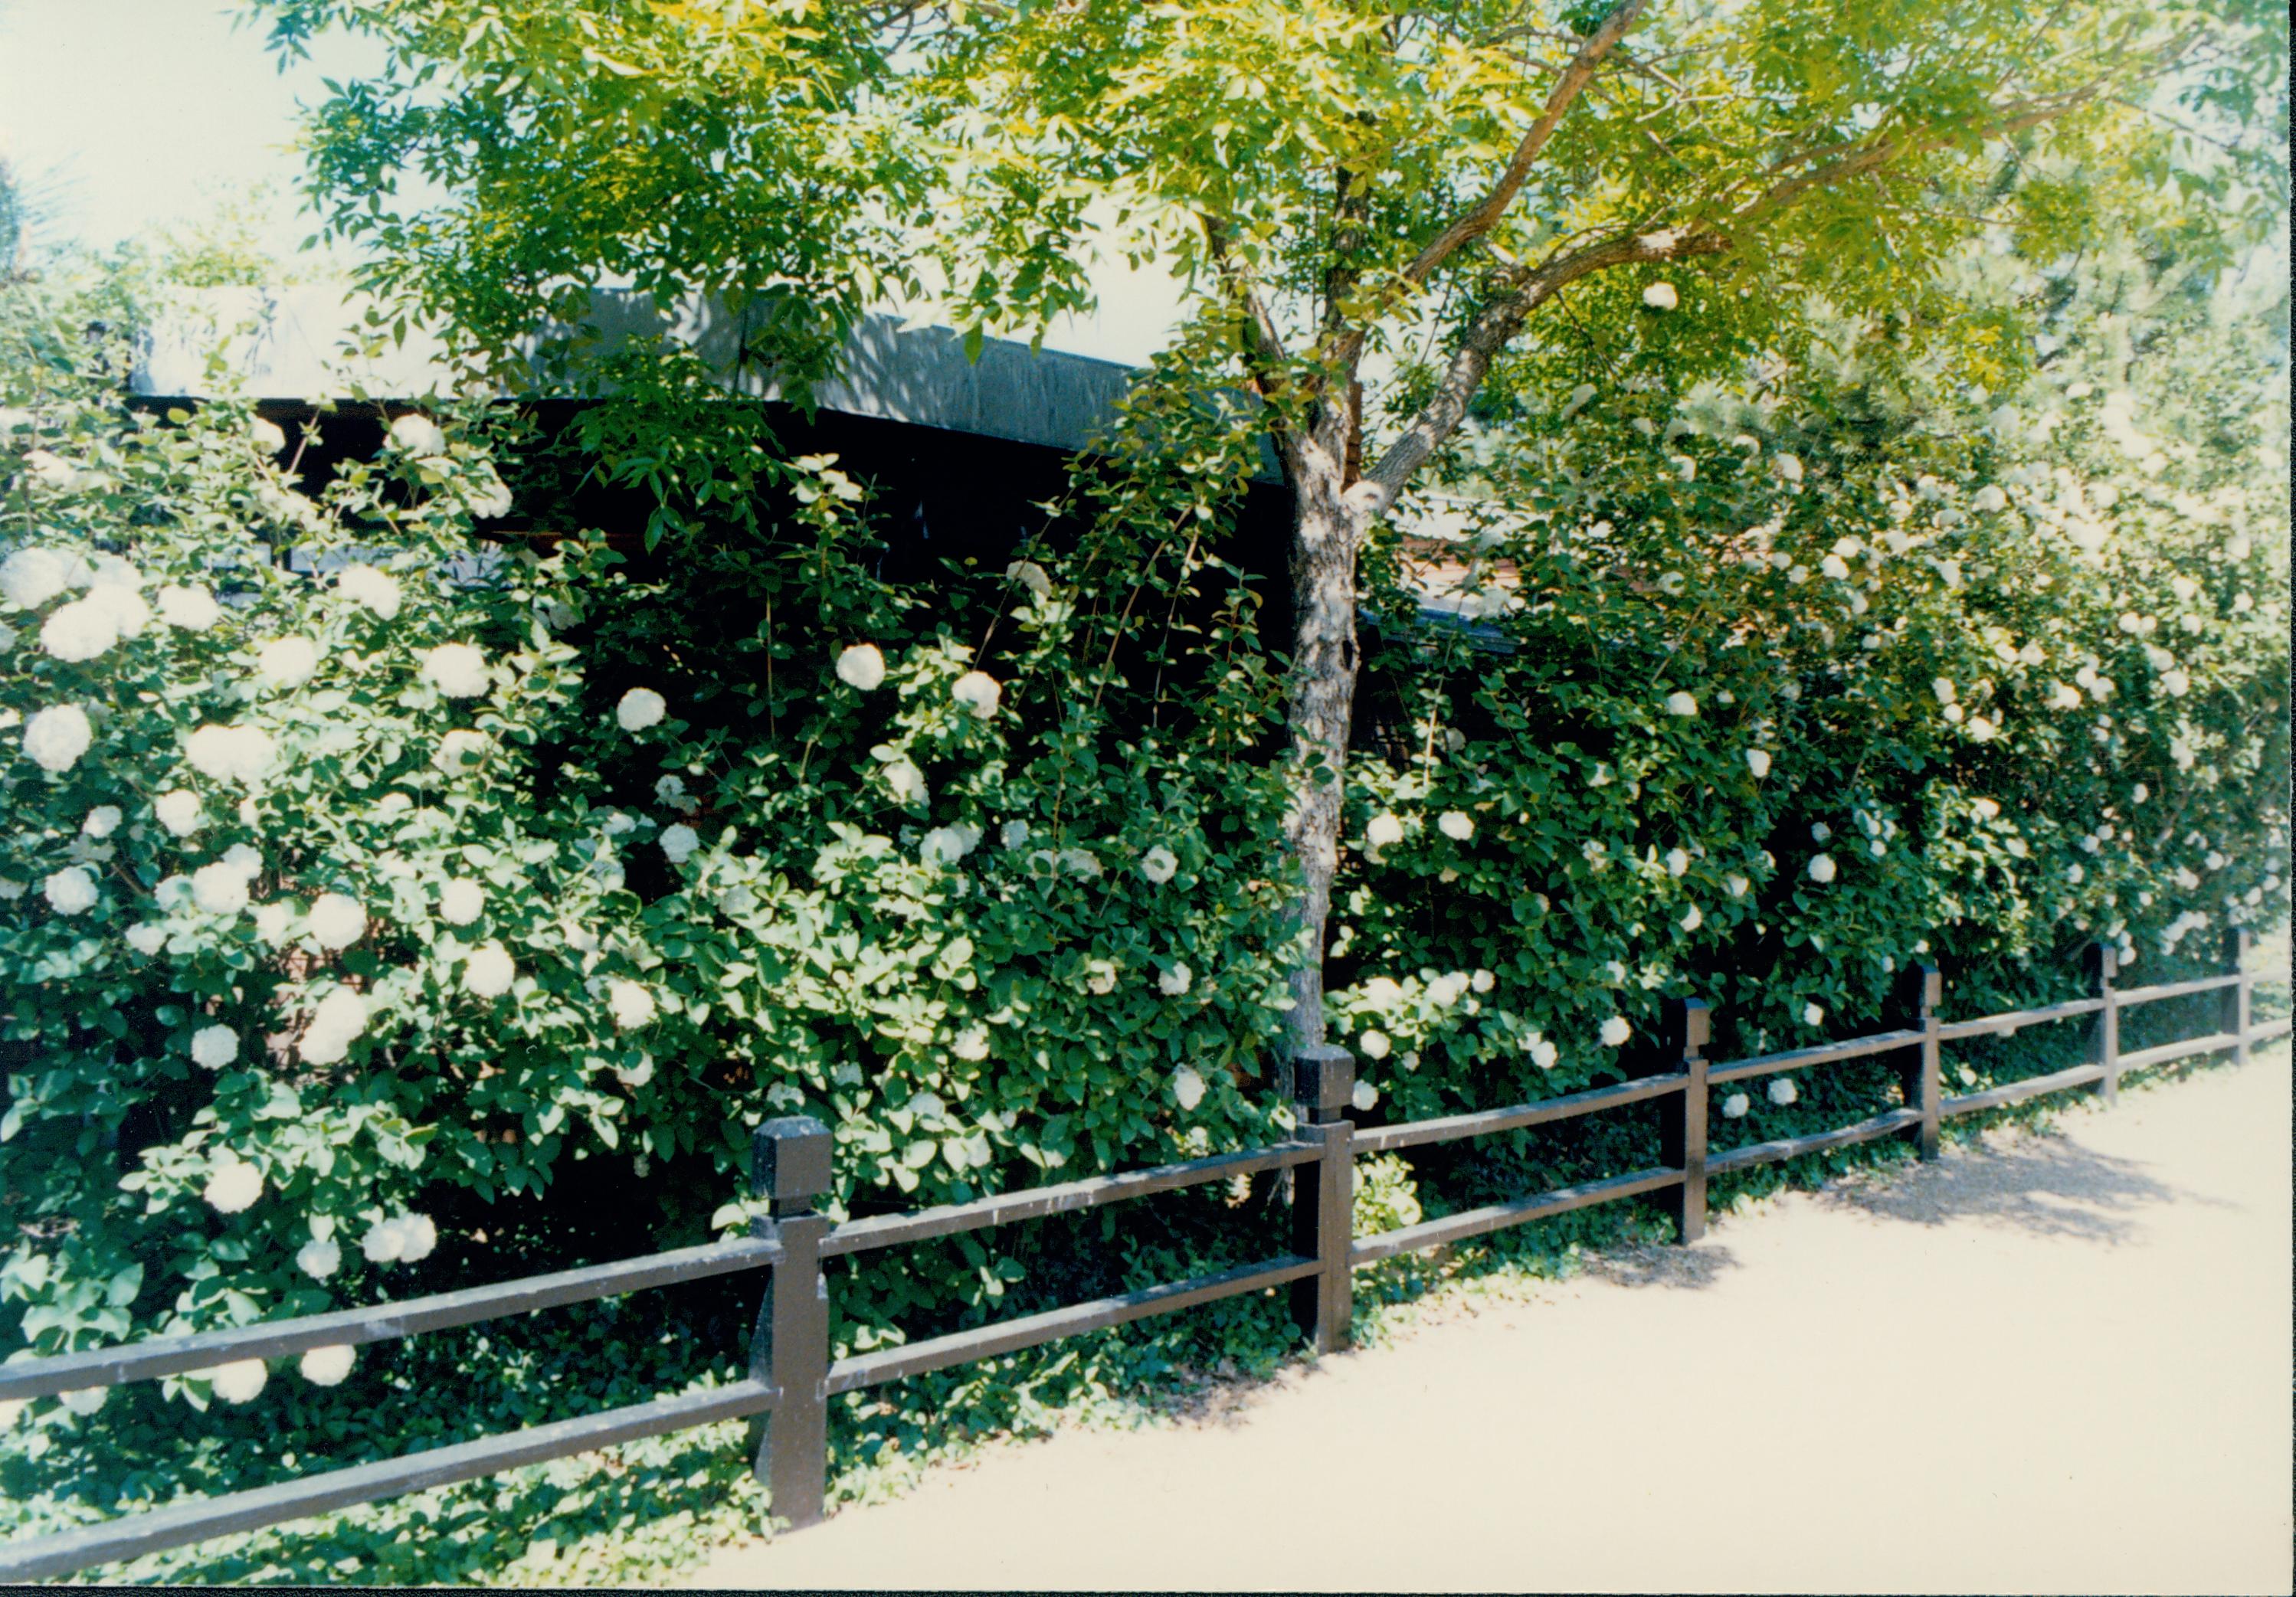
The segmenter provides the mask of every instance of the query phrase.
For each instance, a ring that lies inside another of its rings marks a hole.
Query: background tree
[[[1611,323],[1694,313],[1696,356],[1727,363],[1788,335],[1804,290],[1919,320],[1939,262],[1981,225],[2007,225],[2043,249],[2076,247],[2097,205],[2159,182],[2174,134],[2139,107],[2165,99],[2234,127],[2213,169],[2178,174],[2185,196],[2269,210],[2253,179],[2279,123],[2284,40],[2268,11],[2243,0],[2169,6],[2091,1],[2040,12],[1989,0],[1889,0],[1847,13],[1800,0],[1717,4],[1356,4],[1328,0],[904,5],[257,0],[286,49],[331,20],[379,32],[393,51],[384,80],[345,86],[316,119],[316,184],[334,230],[381,247],[369,281],[457,320],[496,351],[603,276],[660,294],[703,291],[773,305],[755,354],[803,375],[830,358],[836,333],[884,293],[930,294],[974,338],[1089,304],[1086,258],[1095,245],[1168,263],[1188,284],[1192,314],[1226,332],[1226,356],[1260,397],[1297,510],[1288,556],[1296,605],[1289,705],[1297,798],[1286,834],[1303,886],[1293,1039],[1321,1037],[1321,963],[1357,665],[1356,569],[1363,544],[1510,364],[1537,358],[1550,319]],[[2043,152],[2079,154],[2104,181],[2073,186],[2019,181]],[[402,214],[382,201],[405,168],[447,184],[444,206]],[[1942,340],[1972,331],[1931,315],[1917,336]]]

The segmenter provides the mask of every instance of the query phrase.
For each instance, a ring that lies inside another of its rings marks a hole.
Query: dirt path
[[[2251,1062],[2065,1116],[2057,1137],[1992,1136],[1985,1151],[1717,1218],[1707,1240],[1416,1331],[1400,1345],[1294,1370],[1221,1421],[1121,1434],[1066,1434],[938,1475],[905,1501],[848,1513],[800,1536],[727,1550],[695,1582],[724,1586],[1740,1591],[2290,1592],[2292,1577],[2290,1063],[2284,1043]]]

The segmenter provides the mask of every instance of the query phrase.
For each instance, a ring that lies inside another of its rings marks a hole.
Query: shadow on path
[[[2142,1209],[2176,1202],[2228,1208],[2222,1200],[2164,1183],[2136,1161],[2098,1151],[2059,1132],[1954,1150],[1935,1163],[1905,1168],[1889,1179],[1837,1181],[1809,1195],[1821,1208],[1931,1226],[1965,1219],[2039,1236],[2119,1245],[2136,1234]]]

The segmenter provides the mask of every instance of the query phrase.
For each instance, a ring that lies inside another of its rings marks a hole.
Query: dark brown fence
[[[1652,1196],[1671,1214],[1684,1242],[1702,1233],[1710,1175],[1897,1134],[1934,1157],[1941,1119],[2081,1086],[2113,1098],[2122,1072],[2221,1050],[2244,1061],[2251,1046],[2288,1032],[2289,1020],[2252,1025],[2246,931],[2226,937],[2226,974],[2140,988],[2117,988],[2112,950],[2091,951],[2092,997],[1949,1024],[1938,1020],[1940,979],[1930,966],[1906,973],[1888,1031],[1718,1065],[1707,1062],[1708,1009],[1697,999],[1669,1002],[1659,1041],[1630,1058],[1630,1080],[1536,1102],[1358,1131],[1342,1115],[1353,1088],[1353,1058],[1341,1048],[1316,1049],[1292,1061],[1297,1136],[1276,1145],[836,1225],[812,1207],[831,1184],[830,1134],[809,1118],[771,1120],[756,1133],[751,1184],[769,1210],[752,1237],[409,1301],[0,1365],[0,1398],[29,1398],[201,1370],[224,1362],[380,1340],[734,1272],[768,1271],[747,1379],[711,1388],[210,1499],[197,1499],[0,1549],[0,1580],[32,1580],[728,1418],[751,1417],[755,1468],[770,1489],[774,1516],[799,1528],[824,1517],[829,1396],[1246,1293],[1287,1288],[1294,1318],[1320,1353],[1347,1345],[1354,1267],[1612,1200]],[[996,1227],[1245,1175],[1294,1168],[1290,1252],[1253,1264],[832,1362],[825,1259]],[[1353,1157],[1530,1127],[1645,1102],[1656,1108],[1662,1164],[1354,1240],[1351,1226]],[[1890,1058],[1900,1071],[1901,1106],[1821,1134],[1710,1151],[1707,1115],[1710,1087],[1866,1058]],[[2076,1017],[2090,1020],[2091,1060],[2069,1069],[1964,1096],[1940,1096],[1940,1045]],[[2210,991],[2222,995],[2216,1029],[2183,1041],[2125,1054],[2119,1046],[2119,1013],[2138,1004]]]

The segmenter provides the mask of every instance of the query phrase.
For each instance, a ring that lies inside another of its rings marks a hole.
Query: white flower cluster
[[[418,674],[447,698],[474,698],[487,693],[489,684],[489,671],[484,653],[472,645],[449,643],[434,647],[423,653]]]
[[[276,749],[271,738],[258,727],[204,725],[193,731],[184,741],[184,758],[193,769],[213,780],[233,782],[250,786],[260,781],[272,766]]]
[[[373,1224],[361,1239],[362,1254],[372,1264],[414,1264],[429,1256],[435,1249],[439,1236],[434,1222],[427,1216],[405,1212]]]
[[[298,1055],[307,1063],[322,1065],[337,1063],[345,1058],[352,1043],[365,1032],[368,1018],[366,1002],[359,992],[339,986],[327,993],[316,1007],[298,1044]]]
[[[256,1167],[226,1151],[209,1166],[209,1177],[202,1192],[203,1200],[220,1214],[235,1214],[248,1209],[262,1196],[264,1179]]]
[[[618,703],[616,710],[617,722],[625,732],[635,733],[647,729],[661,722],[667,714],[667,700],[658,692],[644,688],[634,688],[627,691]]]
[[[71,769],[92,745],[93,729],[86,713],[78,706],[67,704],[45,708],[35,712],[25,722],[22,742],[25,754],[47,773],[59,775]]]

